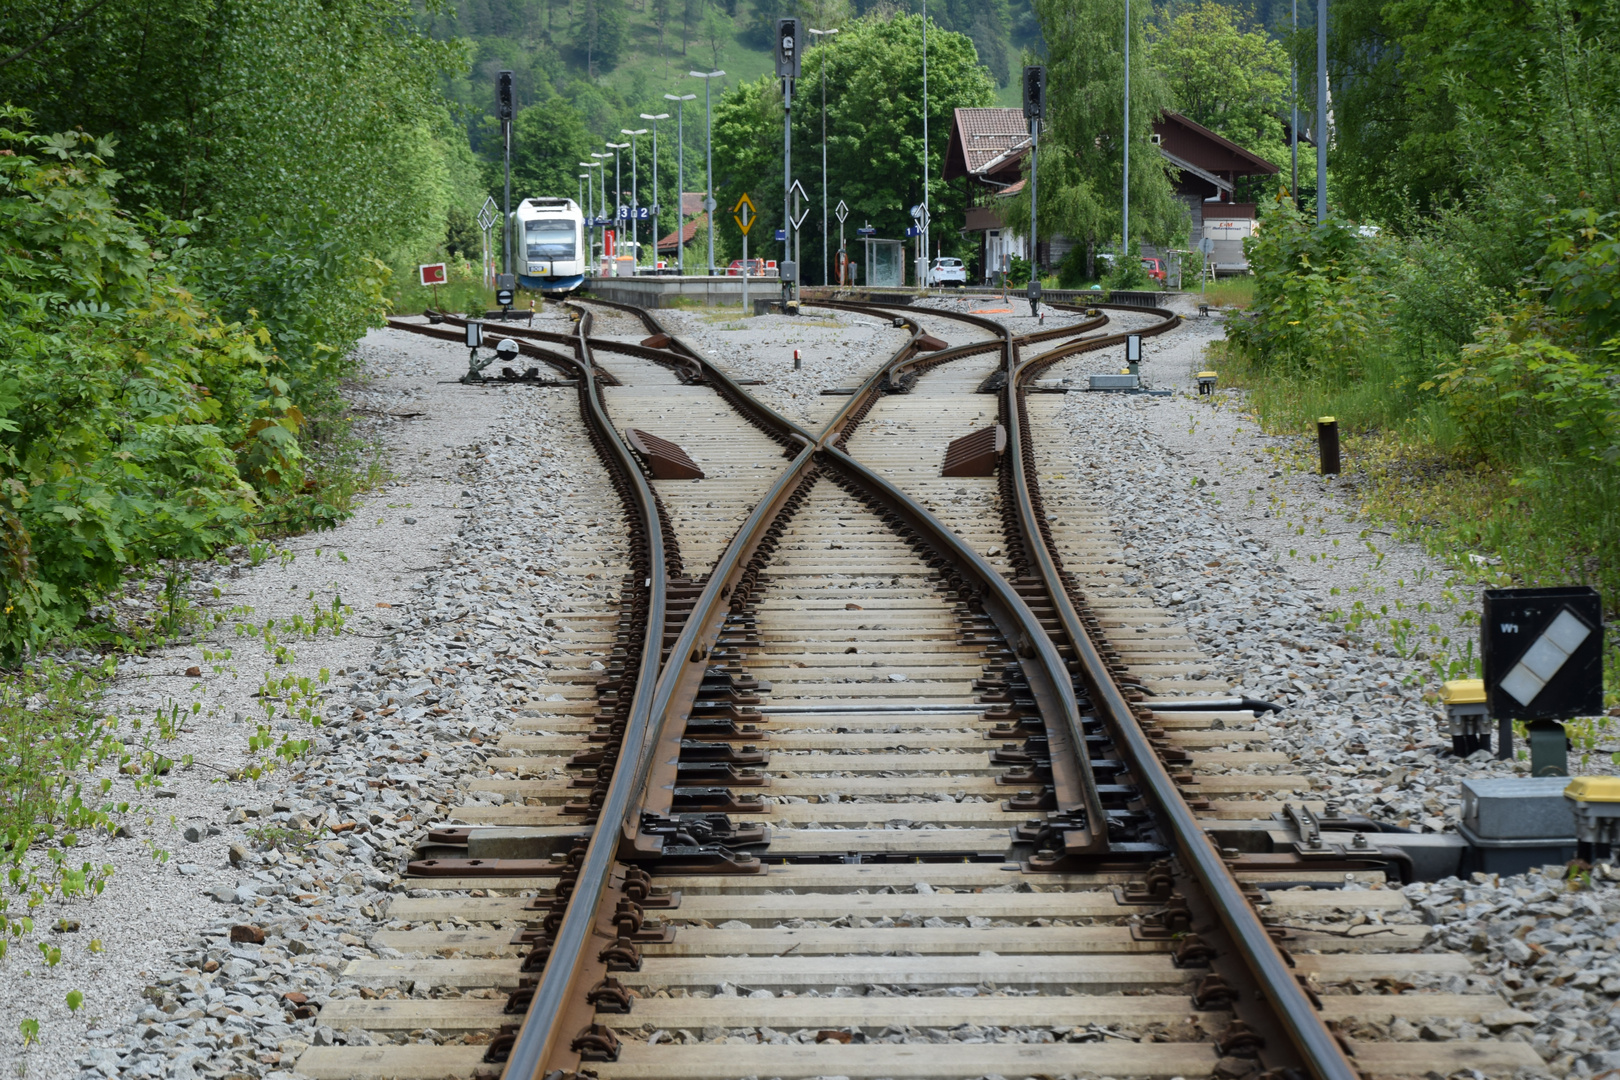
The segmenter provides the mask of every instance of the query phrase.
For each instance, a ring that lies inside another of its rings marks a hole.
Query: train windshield
[[[576,257],[576,227],[573,221],[563,218],[530,220],[525,223],[527,259],[572,259]]]

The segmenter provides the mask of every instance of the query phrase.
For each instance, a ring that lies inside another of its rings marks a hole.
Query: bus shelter
[[[901,287],[904,283],[903,241],[868,237],[864,241],[866,248],[866,259],[865,284],[871,287]]]

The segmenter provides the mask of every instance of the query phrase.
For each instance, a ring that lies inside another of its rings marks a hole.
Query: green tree
[[[1156,34],[1150,30],[1150,63],[1165,84],[1173,109],[1286,170],[1290,163],[1284,122],[1289,114],[1289,55],[1284,45],[1260,29],[1242,29],[1238,11],[1215,0],[1204,0],[1195,7],[1180,9],[1171,25]],[[1308,152],[1302,156],[1302,167],[1308,164],[1314,179],[1314,158]]]
[[[628,17],[624,0],[583,0],[579,24],[578,47],[585,57],[587,73],[591,78],[598,74],[612,71],[618,64],[627,41]]]
[[[808,235],[820,231],[821,66],[826,66],[829,181],[828,204],[846,201],[855,220],[871,223],[884,236],[900,236],[911,223],[908,208],[922,200],[923,186],[921,16],[867,16],[847,24],[831,41],[807,50],[794,115],[795,171],[816,209],[803,225]],[[780,226],[782,206],[782,107],[779,81],[770,75],[727,91],[715,109],[716,200],[729,207],[744,189],[751,193],[762,217],[752,234],[751,255],[763,251],[758,238]],[[934,27],[929,34],[929,188],[935,236],[954,236],[961,226],[966,196],[939,179],[956,107],[988,107],[994,100],[994,86],[967,36]],[[802,248],[807,280],[820,280],[821,247],[807,238]],[[736,231],[723,217],[721,231]]]
[[[1038,227],[1044,236],[1060,233],[1088,244],[1119,240],[1122,214],[1124,64],[1122,50],[1125,28],[1123,0],[1033,0],[1042,25],[1048,29],[1048,119],[1043,123]],[[1188,221],[1186,208],[1176,200],[1159,151],[1151,141],[1153,122],[1172,102],[1163,80],[1149,63],[1145,27],[1148,5],[1136,4],[1132,11],[1131,127],[1129,137],[1131,152],[1130,193],[1132,239],[1166,243],[1185,235]],[[1008,202],[1007,220],[1016,223],[1029,221],[1028,188]],[[1047,163],[1060,156],[1062,161],[1050,170]]]
[[[522,197],[573,197],[577,192],[578,162],[585,160],[595,144],[580,115],[561,98],[553,98],[520,110],[514,118],[512,144],[512,179],[514,204]],[[491,162],[488,170],[490,190],[498,190],[502,182],[499,163]]]

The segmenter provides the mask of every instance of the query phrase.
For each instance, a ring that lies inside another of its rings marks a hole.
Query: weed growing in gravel
[[[324,721],[319,709],[321,690],[330,680],[330,671],[324,667],[313,677],[290,671],[277,675],[274,669],[266,673],[255,694],[265,712],[265,719],[257,724],[248,741],[248,753],[253,759],[240,774],[254,780],[274,770],[280,762],[289,764],[309,751],[314,740],[294,737],[289,733],[304,724],[317,729]],[[281,641],[284,635],[296,640],[314,640],[324,628],[332,637],[340,634],[352,610],[335,594],[329,606],[323,608],[310,591],[311,613],[308,618],[298,613],[284,620],[268,619],[261,626],[241,621],[236,627],[238,636],[257,638],[278,667],[291,667],[297,659],[292,646]]]
[[[96,707],[103,689],[116,670],[116,661],[110,658],[97,667],[75,667],[47,661],[0,677],[0,865],[5,868],[4,885],[0,885],[0,959],[35,932],[34,913],[49,900],[100,895],[115,868],[70,858],[83,833],[97,831],[118,833],[131,805],[110,799],[113,778],[92,776],[99,767],[110,764],[133,779],[137,791],[154,786],[176,763],[151,748],[154,731],[145,732],[139,745],[126,745],[117,734],[117,721],[100,713]],[[49,968],[61,959],[60,948],[45,942],[34,943]]]

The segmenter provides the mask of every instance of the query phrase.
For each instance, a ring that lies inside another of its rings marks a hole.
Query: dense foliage
[[[183,226],[153,236],[113,205],[117,175],[106,166],[107,141],[74,134],[47,137],[0,127],[0,386],[0,543],[3,547],[0,652],[14,657],[29,643],[72,628],[101,594],[117,584],[125,566],[166,557],[205,557],[216,545],[246,538],[265,500],[300,488],[303,479],[297,435],[304,418],[291,399],[265,327],[226,322],[185,287],[176,249],[185,239]],[[13,110],[1,115],[13,125],[24,119]]]
[[[380,317],[390,276],[443,249],[451,222],[477,209],[477,167],[435,84],[443,67],[461,63],[461,45],[435,42],[414,29],[406,0],[176,0],[162,4],[107,0],[72,8],[47,0],[17,0],[0,27],[0,443],[1,651],[8,659],[56,633],[89,629],[88,615],[130,566],[208,553],[256,534],[320,525],[344,514],[355,480],[328,469],[341,427],[337,383],[349,372],[349,348]]]
[[[1289,401],[1293,420],[1328,411],[1353,427],[1393,433],[1436,461],[1429,473],[1447,478],[1404,506],[1414,519],[1445,525],[1448,546],[1484,545],[1508,554],[1517,580],[1599,583],[1613,603],[1620,590],[1620,168],[1620,12],[1568,0],[1535,0],[1511,6],[1419,5],[1392,0],[1340,5],[1339,39],[1335,54],[1363,58],[1338,76],[1347,89],[1336,101],[1337,138],[1330,156],[1331,197],[1347,211],[1318,224],[1275,200],[1250,246],[1257,296],[1248,318],[1228,334],[1239,356],[1270,380],[1272,398]],[[1435,510],[1461,491],[1475,501],[1450,517]]]

